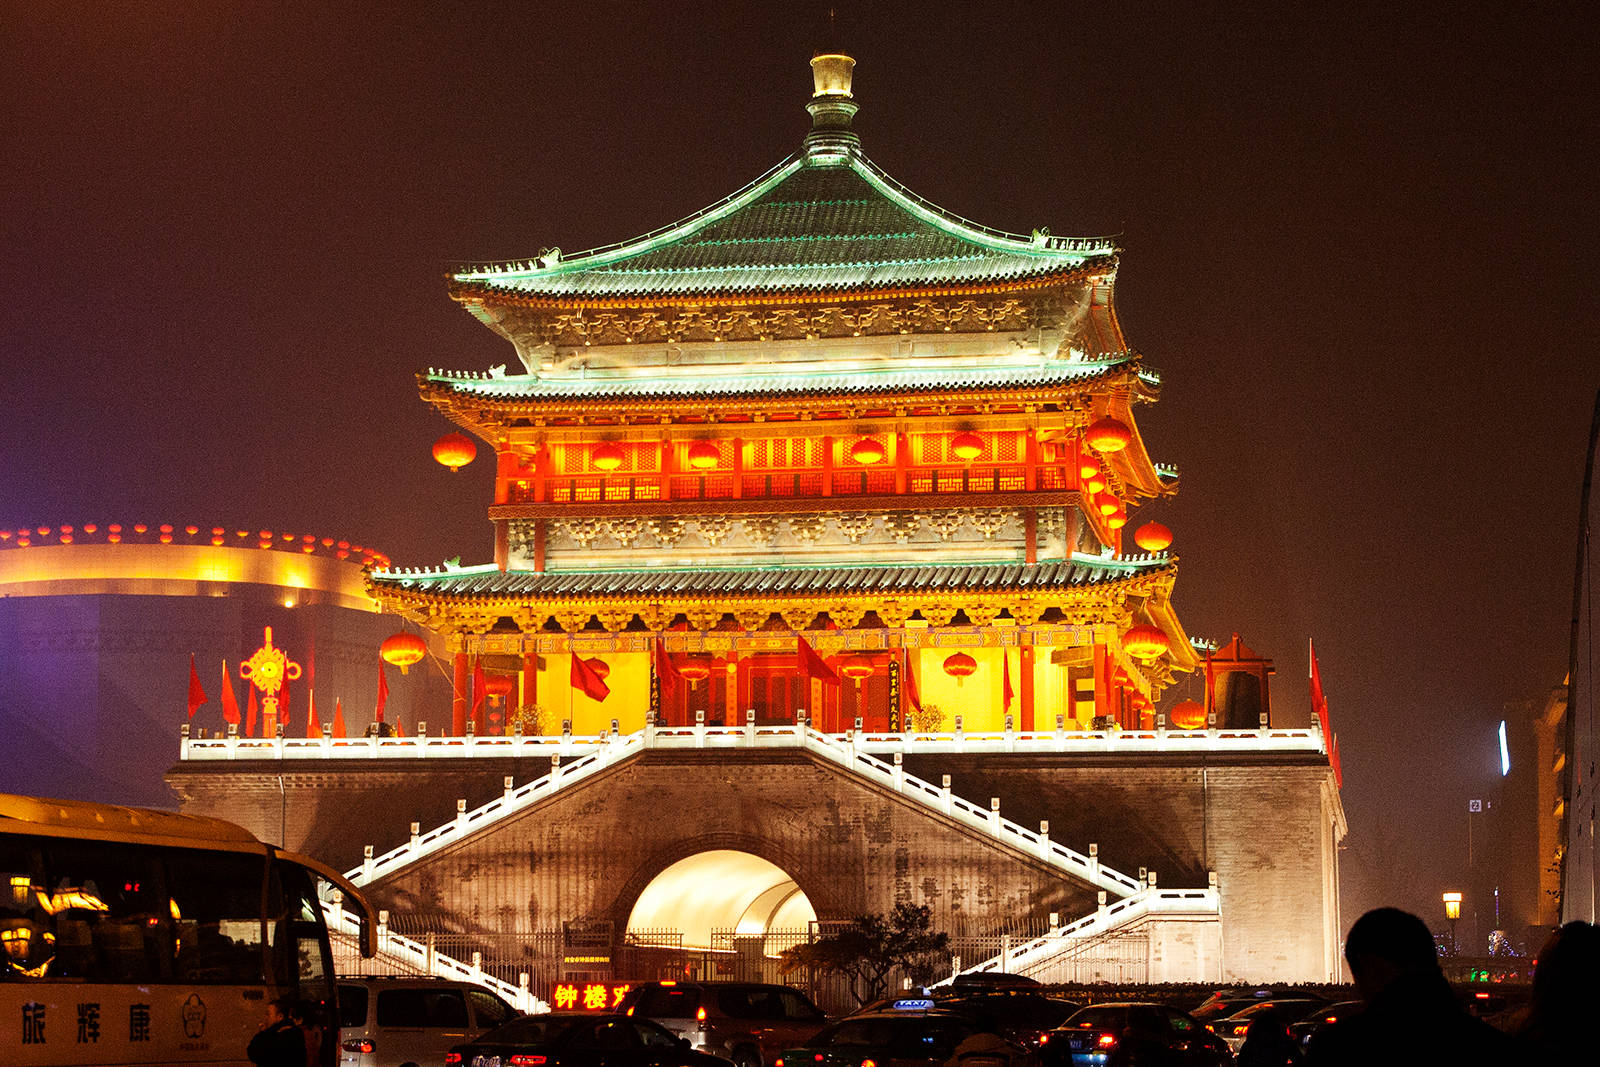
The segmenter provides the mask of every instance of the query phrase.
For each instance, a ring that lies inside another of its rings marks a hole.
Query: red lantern
[[[471,439],[458,432],[453,432],[437,438],[432,447],[432,454],[436,461],[455,472],[475,459],[477,449]]]
[[[870,657],[864,656],[854,656],[848,658],[841,664],[840,671],[844,676],[853,680],[860,681],[869,678],[876,672]]]
[[[697,441],[690,446],[687,455],[687,461],[690,466],[696,469],[705,470],[717,467],[721,460],[720,451],[714,443],[709,441]]]
[[[708,659],[703,656],[691,656],[682,664],[678,668],[679,674],[694,686],[708,678],[711,672]]]
[[[1100,472],[1096,471],[1094,475],[1085,479],[1084,483],[1084,487],[1090,494],[1097,494],[1104,491],[1108,486]]]
[[[943,663],[943,668],[946,673],[957,680],[958,686],[963,684],[965,678],[970,676],[976,671],[977,665],[973,657],[965,653],[957,652],[946,658]]]
[[[1097,478],[1101,475],[1101,468],[1098,460],[1091,455],[1085,454],[1080,458],[1079,465],[1080,477],[1087,479],[1092,477]]]
[[[1138,546],[1150,552],[1160,552],[1170,547],[1173,539],[1171,529],[1160,523],[1151,521],[1140,526],[1135,535],[1135,541]]]
[[[1203,704],[1194,700],[1185,700],[1176,704],[1170,709],[1169,716],[1172,725],[1180,729],[1190,730],[1202,728],[1206,725],[1207,715]]]
[[[956,457],[964,462],[970,462],[982,456],[984,449],[983,439],[977,434],[972,432],[963,432],[955,436],[951,442],[951,451]]]
[[[1121,510],[1121,503],[1114,498],[1106,498],[1099,501],[1097,506],[1102,515],[1109,516]]]
[[[1117,530],[1123,528],[1127,523],[1127,516],[1125,512],[1119,510],[1107,516],[1106,521],[1108,527],[1113,530]]]
[[[485,693],[492,698],[503,699],[511,693],[514,686],[514,680],[512,676],[507,674],[494,673],[485,675],[484,683]]]
[[[1123,635],[1122,642],[1124,648],[1132,655],[1140,659],[1151,660],[1166,652],[1169,647],[1169,641],[1165,632],[1154,626],[1147,624],[1140,624],[1132,627]]]
[[[386,638],[380,645],[380,656],[386,661],[400,668],[402,674],[406,674],[410,666],[422,660],[427,652],[426,644],[419,635],[403,631]]]
[[[1088,427],[1085,439],[1091,448],[1101,452],[1116,452],[1128,447],[1132,440],[1132,433],[1128,426],[1120,421],[1108,416],[1097,420]]]
[[[620,445],[613,442],[604,442],[594,447],[591,454],[591,462],[594,467],[604,472],[610,472],[620,467],[624,460],[624,452]]]
[[[887,454],[883,444],[871,438],[862,438],[853,443],[849,451],[850,457],[856,462],[863,465],[871,465],[882,461]]]

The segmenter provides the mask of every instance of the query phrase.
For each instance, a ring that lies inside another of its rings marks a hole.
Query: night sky
[[[1564,674],[1583,455],[1600,370],[1594,290],[1596,118],[1581,5],[1386,5],[1289,15],[1285,5],[845,4],[830,43],[825,3],[344,4],[256,3],[25,4],[8,0],[0,11],[0,339],[6,365],[0,413],[0,526],[123,521],[259,526],[375,544],[404,566],[490,559],[490,463],[450,475],[427,452],[447,424],[416,398],[415,371],[515,362],[511,348],[447,299],[444,275],[455,264],[584,248],[641,233],[720,199],[799,147],[812,51],[831,44],[857,56],[858,129],[871,158],[921,195],[967,217],[1016,232],[1119,236],[1118,310],[1129,339],[1165,377],[1163,401],[1139,414],[1153,457],[1182,467],[1182,493],[1144,513],[1172,525],[1181,562],[1175,602],[1190,633],[1225,641],[1233,631],[1278,663],[1273,702],[1280,724],[1307,721],[1306,638],[1315,638],[1346,768],[1345,922],[1379,902],[1435,914],[1465,866],[1466,800],[1491,788],[1498,772],[1494,728],[1512,702],[1541,700]],[[1531,821],[1488,847],[1513,858]],[[1531,881],[1532,849],[1506,881]]]

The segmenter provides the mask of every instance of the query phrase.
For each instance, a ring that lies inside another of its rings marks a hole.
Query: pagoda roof
[[[584,302],[725,297],[1012,288],[1113,265],[1117,246],[1111,238],[1053,238],[1044,229],[1023,237],[969,222],[916,196],[878,168],[855,147],[808,143],[806,148],[723,201],[639,238],[564,257],[558,250],[543,252],[537,260],[496,264],[464,270],[452,276],[452,296],[465,303]]]
[[[824,595],[838,597],[885,594],[998,593],[1084,589],[1157,574],[1176,566],[1168,556],[1151,556],[1128,559],[1085,559],[1030,565],[971,564],[712,568],[551,572],[501,571],[492,564],[438,571],[382,571],[373,573],[369,583],[374,590],[460,600],[638,598],[659,598]]]
[[[640,368],[627,368],[624,373],[607,374],[605,370],[591,370],[586,377],[551,377],[432,371],[419,376],[423,385],[459,395],[516,402],[543,400],[753,398],[788,396],[871,396],[1024,390],[1090,382],[1121,372],[1139,360],[1132,352],[1081,361],[1034,361],[1014,366],[952,367],[948,366],[913,369],[860,369],[724,375],[652,374]],[[1154,371],[1140,368],[1139,376],[1154,386],[1160,380]]]

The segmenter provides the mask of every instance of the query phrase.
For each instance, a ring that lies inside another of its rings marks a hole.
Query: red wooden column
[[[521,703],[525,705],[533,705],[537,703],[538,657],[531,644],[524,648],[522,670]]]
[[[834,439],[830,436],[825,436],[821,438],[822,452],[822,475],[821,496],[828,497],[832,495],[834,466],[833,451]]]
[[[494,523],[495,536],[494,543],[494,552],[495,562],[499,571],[503,573],[508,570],[509,550],[509,522],[505,519],[496,519]]]
[[[470,715],[474,734],[484,734],[486,730],[486,718],[488,710],[487,694],[481,694],[474,692],[469,702]],[[481,665],[481,656],[474,656],[471,661],[474,667]]]
[[[1038,536],[1037,531],[1037,508],[1025,508],[1024,517],[1025,563],[1031,565],[1037,563]],[[1069,557],[1073,546],[1069,545],[1067,550]]]
[[[1030,428],[1026,432],[1024,442],[1024,487],[1026,491],[1035,491],[1037,487],[1037,474],[1039,463],[1039,447],[1035,430]]]
[[[892,435],[892,442],[894,469],[894,490],[896,494],[904,494],[908,492],[908,474],[910,454],[909,440],[908,435],[902,432],[897,432]]]
[[[1034,667],[1035,652],[1031,634],[1025,630],[1021,634],[1020,654],[1019,652],[1021,678],[1020,693],[1021,708],[1020,717],[1020,729],[1024,732],[1031,732],[1035,727],[1035,700]]]
[[[459,737],[465,733],[468,704],[467,690],[469,682],[468,675],[468,658],[464,647],[454,653],[452,716],[452,734]]]

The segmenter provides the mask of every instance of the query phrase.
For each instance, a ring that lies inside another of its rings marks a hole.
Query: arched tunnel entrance
[[[721,849],[702,852],[675,862],[649,882],[634,905],[627,924],[627,933],[645,936],[677,931],[685,949],[713,949],[713,933],[757,938],[772,930],[803,930],[817,918],[812,904],[791,876],[771,862],[750,853]]]

